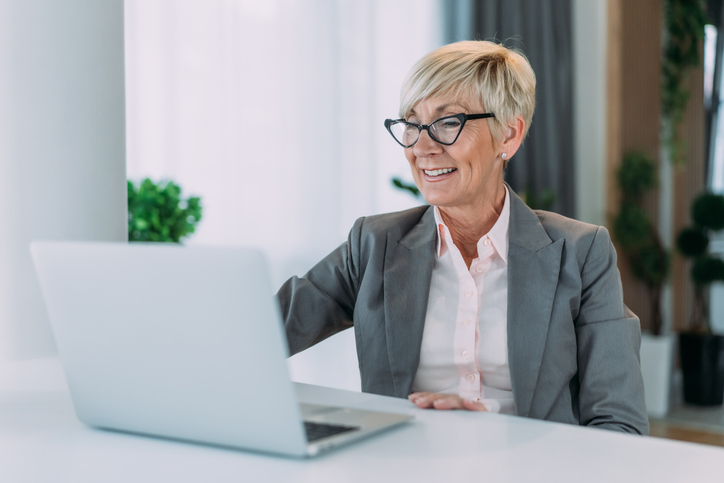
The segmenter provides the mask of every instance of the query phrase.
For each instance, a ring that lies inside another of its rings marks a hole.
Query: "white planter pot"
[[[646,334],[642,334],[640,353],[641,368],[645,387],[645,398],[649,416],[656,418],[662,418],[666,416],[669,409],[672,368],[675,338],[671,336],[654,336]]]

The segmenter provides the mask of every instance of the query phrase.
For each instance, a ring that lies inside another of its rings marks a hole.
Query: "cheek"
[[[454,146],[458,147],[457,158],[461,163],[460,164],[465,166],[474,173],[485,171],[491,167],[495,158],[494,150],[492,144],[482,136],[476,133],[471,133],[465,140],[465,142],[457,146],[457,141]]]
[[[466,151],[480,155],[480,157],[484,157],[495,151],[494,143],[491,135],[489,131],[481,129],[470,129],[468,132],[465,128],[461,134],[459,141],[454,144],[458,144],[460,140],[465,141],[460,145],[467,147]]]
[[[415,171],[414,168],[416,160],[416,156],[414,155],[413,150],[412,148],[406,148],[404,153],[407,160],[411,168],[413,168],[413,172]]]
[[[407,160],[410,164],[414,164],[415,157],[412,148],[405,148],[404,150],[404,154]]]

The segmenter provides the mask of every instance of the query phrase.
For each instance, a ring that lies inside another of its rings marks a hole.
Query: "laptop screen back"
[[[265,260],[258,250],[234,248],[193,248],[162,244],[137,244],[36,242],[30,247],[79,419],[92,426],[289,454],[304,454],[306,446],[299,409],[286,366],[287,348],[276,303],[273,299]]]

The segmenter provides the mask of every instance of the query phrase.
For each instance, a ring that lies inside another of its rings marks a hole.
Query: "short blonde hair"
[[[443,46],[427,54],[414,65],[403,84],[401,91],[400,118],[406,118],[420,101],[434,96],[450,96],[458,98],[471,95],[479,98],[486,111],[494,113],[496,117],[488,119],[491,134],[496,141],[502,141],[507,133],[506,128],[511,125],[517,116],[522,115],[526,124],[526,135],[531,123],[535,106],[535,75],[526,58],[523,54],[499,44],[487,41],[462,41]]]

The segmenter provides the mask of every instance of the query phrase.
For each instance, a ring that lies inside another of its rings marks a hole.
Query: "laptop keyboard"
[[[310,442],[337,434],[360,429],[358,427],[338,425],[323,423],[319,423],[304,421],[305,429],[308,441]]]

